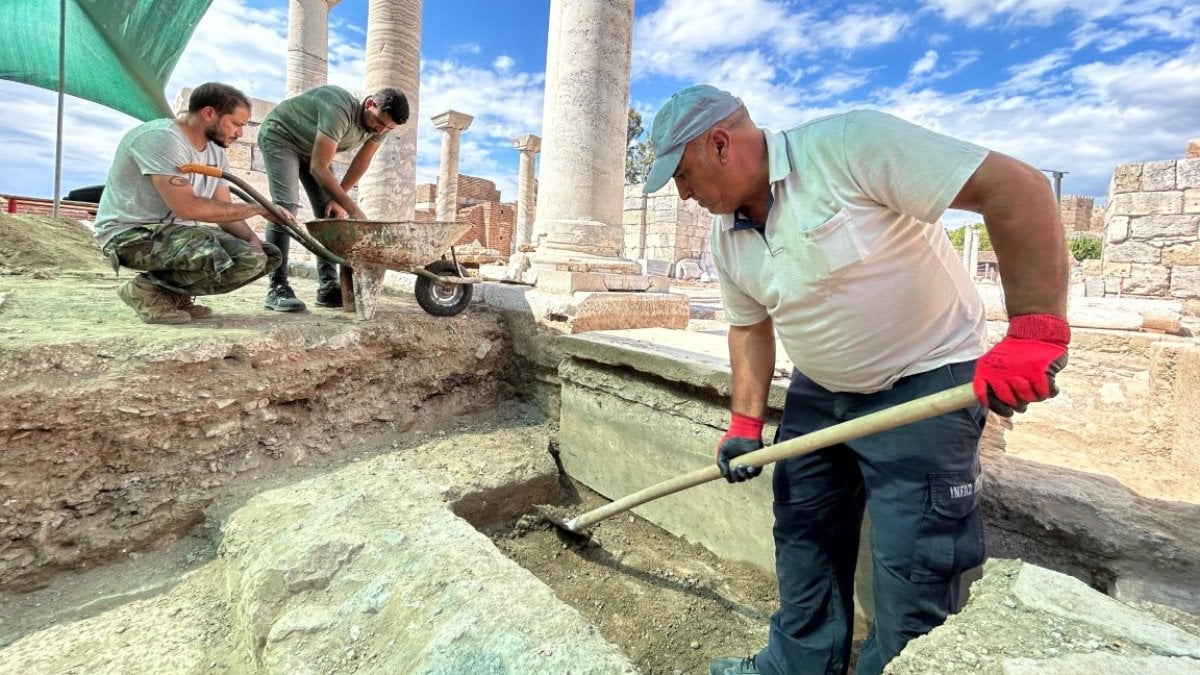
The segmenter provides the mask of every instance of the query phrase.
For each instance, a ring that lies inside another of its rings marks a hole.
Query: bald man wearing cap
[[[717,658],[710,666],[711,675],[845,673],[850,661],[855,563],[864,507],[871,517],[875,618],[857,661],[857,675],[876,675],[912,639],[931,630],[957,609],[960,576],[983,561],[978,444],[989,408],[1007,417],[1055,394],[1054,376],[1066,363],[1070,331],[1066,320],[1067,252],[1052,190],[1041,172],[1011,157],[910,124],[887,114],[863,110],[825,117],[779,133],[757,127],[740,99],[717,88],[700,84],[675,93],[654,118],[651,137],[657,155],[644,189],[654,193],[673,178],[682,199],[694,199],[715,215],[711,239],[729,328],[728,347],[733,380],[730,425],[716,446],[716,461],[729,483],[755,478],[762,470],[729,462],[760,447],[777,335],[794,367],[776,443],[972,381],[978,405],[779,463],[773,471],[776,559],[781,603],[771,620],[768,644],[754,656]],[[984,305],[938,221],[948,207],[981,213],[998,258],[1010,321],[1007,335],[988,351]]]

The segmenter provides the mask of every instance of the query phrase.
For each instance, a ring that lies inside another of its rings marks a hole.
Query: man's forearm
[[[268,215],[267,210],[258,204],[235,203],[199,197],[194,197],[182,208],[176,210],[176,215],[182,218],[199,222],[222,224],[245,220],[252,217]]]
[[[774,374],[775,362],[775,340],[773,323],[769,318],[751,326],[730,326],[728,337],[730,362],[732,373],[731,412],[758,419],[765,417],[770,384]]]
[[[342,187],[330,168],[326,167],[310,167],[310,172],[319,185],[334,202],[349,212],[353,211],[359,207]],[[323,213],[316,217],[324,217]]]

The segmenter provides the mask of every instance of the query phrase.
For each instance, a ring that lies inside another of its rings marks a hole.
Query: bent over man
[[[221,83],[204,83],[192,91],[187,113],[178,119],[154,119],[130,130],[119,143],[99,204],[95,226],[96,240],[116,270],[121,265],[142,272],[118,286],[118,295],[145,323],[180,324],[212,315],[210,308],[194,304],[194,296],[223,294],[247,284],[278,267],[281,253],[273,246],[262,243],[244,219],[270,215],[263,206],[231,203],[229,189],[223,180],[195,173],[183,175],[178,168],[185,164],[199,164],[229,170],[225,149],[239,138],[251,114],[250,102],[239,90]],[[217,224],[220,229],[204,226],[200,222]]]
[[[1070,331],[1066,321],[1067,253],[1052,191],[1039,171],[1013,158],[868,110],[821,118],[780,133],[757,128],[738,97],[704,84],[675,93],[653,122],[652,139],[657,154],[644,189],[653,193],[673,178],[683,199],[693,199],[715,215],[711,240],[728,322],[732,386],[730,427],[716,446],[717,463],[730,483],[750,479],[762,471],[733,461],[762,446],[761,434],[775,359],[776,332],[794,368],[776,441],[785,440],[972,381],[979,405],[780,462],[774,469],[774,535],[781,607],[772,615],[768,644],[753,657],[717,659],[709,665],[712,675],[846,673],[850,657],[855,563],[863,509],[870,512],[876,617],[856,663],[858,675],[878,675],[911,639],[929,631],[957,609],[959,576],[983,561],[978,445],[988,408],[1006,416],[1055,394],[1054,376],[1066,363]],[[1010,321],[1007,336],[987,352],[985,308],[938,222],[947,207],[981,213],[998,258]]]
[[[341,87],[329,85],[315,88],[280,103],[265,117],[259,130],[258,145],[264,156],[272,200],[295,215],[299,204],[298,183],[303,185],[315,217],[366,219],[365,215],[348,193],[366,171],[388,132],[408,120],[409,109],[406,97],[397,89],[385,88],[361,101]],[[268,225],[266,238],[282,252],[282,263],[271,277],[271,287],[264,304],[265,308],[285,312],[303,311],[306,305],[296,297],[289,284],[287,262],[290,237],[280,228]],[[343,304],[335,264],[318,261],[318,288],[316,302],[318,306],[339,307]],[[340,182],[331,167],[335,154],[361,146]]]

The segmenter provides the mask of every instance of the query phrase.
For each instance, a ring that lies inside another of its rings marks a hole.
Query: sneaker
[[[323,287],[318,289],[316,297],[316,305],[323,307],[343,308],[342,292],[340,285],[336,284],[331,286]]]
[[[185,311],[176,309],[176,296],[169,291],[159,288],[140,274],[120,284],[117,290],[118,297],[134,310],[143,322],[153,324],[183,324],[191,321],[191,316]]]
[[[292,289],[287,284],[272,287],[265,299],[264,308],[282,312],[293,312],[302,311],[307,307],[304,303],[296,297]]]
[[[710,662],[709,671],[709,675],[761,675],[761,671],[756,667],[754,655],[746,658],[732,657],[725,657],[714,660]]]
[[[178,295],[175,308],[187,312],[192,320],[203,319],[213,316],[213,310],[206,306],[195,304],[195,297],[188,295]]]

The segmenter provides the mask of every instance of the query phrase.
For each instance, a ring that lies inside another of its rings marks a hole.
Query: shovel
[[[971,382],[950,389],[923,397],[763,448],[740,456],[731,461],[731,467],[743,465],[760,467],[782,460],[810,453],[817,450],[978,404]],[[566,521],[558,517],[548,506],[536,505],[537,511],[550,522],[574,538],[585,541],[592,537],[585,529],[599,522],[648,502],[722,477],[719,468],[713,463],[705,467],[659,483]]]

